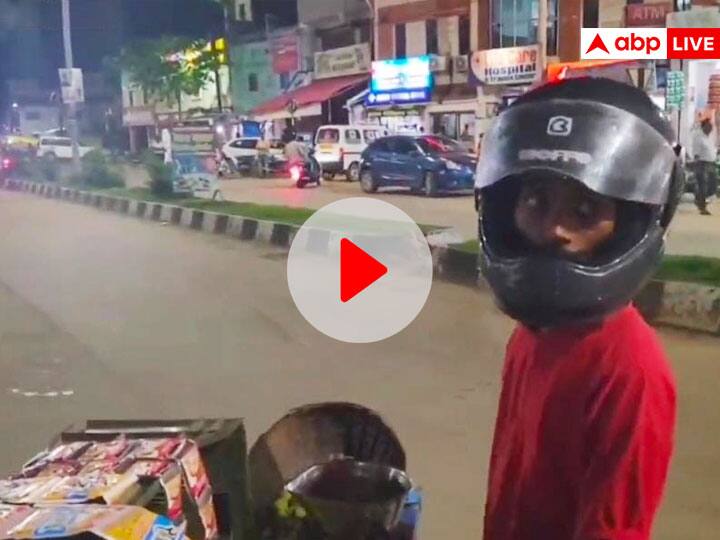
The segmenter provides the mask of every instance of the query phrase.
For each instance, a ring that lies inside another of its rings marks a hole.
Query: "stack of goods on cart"
[[[82,441],[59,444],[35,457],[16,475],[0,482],[0,538],[64,538],[82,534],[109,540],[130,539],[182,540],[186,538],[188,508],[192,508],[203,528],[202,536],[206,539],[216,539],[218,531],[210,484],[196,443],[185,437],[131,440],[122,436],[108,441]]]

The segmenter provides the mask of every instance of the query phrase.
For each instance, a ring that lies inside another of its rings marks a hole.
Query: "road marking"
[[[57,397],[69,397],[74,395],[74,390],[70,389],[63,390],[57,391],[48,391],[44,392],[23,390],[18,388],[10,388],[9,390],[12,394],[24,397],[56,398]]]

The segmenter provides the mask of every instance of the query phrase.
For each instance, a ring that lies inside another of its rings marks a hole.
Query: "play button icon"
[[[348,302],[387,273],[387,267],[346,238],[340,240],[340,298],[343,303]]]
[[[428,297],[432,282],[432,257],[424,234],[409,216],[393,205],[376,199],[358,197],[336,201],[315,212],[298,231],[293,240],[288,257],[287,272],[289,291],[299,311],[314,328],[335,339],[353,343],[370,343],[390,337],[406,328],[421,311]]]

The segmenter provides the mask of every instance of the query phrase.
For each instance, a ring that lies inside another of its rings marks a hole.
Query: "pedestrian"
[[[655,271],[664,249],[664,238],[682,192],[683,173],[676,156],[672,126],[642,90],[609,79],[577,78],[542,86],[524,95],[503,112],[486,136],[476,186],[481,192],[480,234],[482,240],[481,267],[501,309],[519,323],[508,344],[491,457],[484,529],[484,540],[649,540],[653,521],[662,497],[673,447],[676,415],[676,384],[659,340],[630,302]]]
[[[712,190],[717,188],[717,174],[716,169],[717,147],[715,133],[711,121],[706,118],[694,130],[692,142],[692,148],[695,161],[694,165],[695,179],[695,203],[701,215],[711,215],[707,208],[707,197],[712,194]]]
[[[172,144],[173,146],[172,133],[168,127],[164,127],[161,132],[161,140],[162,146],[164,153],[164,161],[165,165],[173,163],[173,151]]]

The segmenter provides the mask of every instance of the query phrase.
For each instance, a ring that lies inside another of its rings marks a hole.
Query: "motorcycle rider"
[[[663,493],[673,445],[676,410],[675,381],[657,337],[630,302],[654,272],[662,256],[666,232],[678,204],[684,181],[669,122],[642,90],[606,79],[582,78],[545,85],[525,94],[503,112],[485,138],[476,183],[481,195],[480,233],[482,242],[481,267],[501,309],[519,323],[508,344],[491,458],[485,520],[485,540],[649,540],[652,523]]]
[[[308,147],[304,142],[301,136],[297,136],[295,139],[286,144],[284,151],[289,167],[298,164],[303,165],[308,162],[310,155]]]

